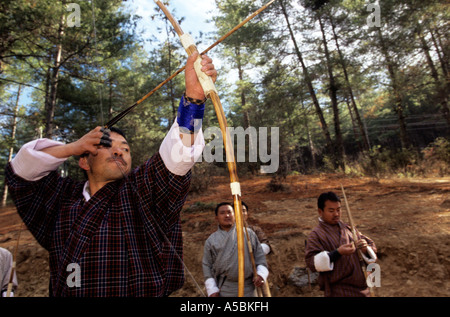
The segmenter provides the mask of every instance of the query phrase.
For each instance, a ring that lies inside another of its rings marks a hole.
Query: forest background
[[[272,175],[271,190],[282,190],[287,175],[339,173],[380,178],[387,174],[404,177],[421,176],[444,176],[450,173],[450,108],[448,101],[450,84],[449,45],[450,9],[447,1],[428,0],[342,1],[277,0],[265,11],[210,52],[219,68],[218,89],[230,127],[279,127],[279,169]],[[5,166],[23,144],[33,139],[46,137],[65,142],[72,142],[135,102],[184,65],[186,55],[170,25],[152,0],[147,5],[154,8],[153,20],[160,20],[163,26],[150,31],[155,35],[146,39],[137,27],[140,17],[129,11],[125,1],[111,0],[5,0],[0,3],[0,166]],[[132,148],[134,166],[141,164],[156,151],[175,118],[180,96],[184,90],[184,77],[181,73],[117,124],[124,131]],[[209,18],[216,28],[192,34],[201,51],[264,4],[264,1],[217,0]],[[213,176],[227,174],[224,162],[203,162],[195,165],[191,190],[197,192],[208,188]],[[239,175],[259,175],[262,163],[259,157],[257,162],[238,162]],[[75,159],[70,159],[60,168],[63,175],[83,179]],[[203,128],[219,126],[212,105],[208,100]],[[3,204],[8,203],[7,188],[4,184],[4,169],[0,169],[0,182]],[[183,13],[170,6],[172,1],[164,1],[179,19],[182,29],[185,24]],[[24,105],[24,90],[31,91]],[[250,140],[245,147],[249,153]]]

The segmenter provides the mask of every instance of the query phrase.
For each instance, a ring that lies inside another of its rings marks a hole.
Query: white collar
[[[82,193],[86,201],[90,201],[88,200],[92,197],[91,196],[89,192],[89,181],[86,181],[86,182],[83,188],[83,192]]]

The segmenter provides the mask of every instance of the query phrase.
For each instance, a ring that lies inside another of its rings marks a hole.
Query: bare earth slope
[[[340,183],[344,186],[353,216],[359,230],[373,239],[377,245],[381,275],[381,287],[375,289],[377,297],[450,297],[450,178],[396,179],[345,178],[330,174],[321,176],[291,176],[286,179],[287,191],[272,192],[268,189],[269,177],[258,177],[241,179],[243,199],[250,207],[250,222],[259,225],[265,231],[274,247],[275,252],[267,257],[271,273],[269,279],[272,297],[314,297],[323,296],[317,285],[298,287],[292,284],[289,277],[295,267],[305,267],[304,256],[304,245],[307,235],[317,223],[316,199],[321,192],[333,190],[341,196]],[[204,290],[201,263],[204,241],[216,228],[213,207],[217,202],[231,200],[228,179],[224,177],[216,177],[207,192],[201,195],[190,194],[183,210],[182,221],[184,240],[184,261],[193,278],[187,273],[185,286],[171,296],[203,296]],[[48,255],[25,228],[22,232],[17,256],[19,288],[15,296],[26,297],[48,296]],[[14,252],[21,225],[21,221],[13,206],[0,209],[0,246]],[[344,212],[343,217],[344,221],[348,220],[343,203]]]

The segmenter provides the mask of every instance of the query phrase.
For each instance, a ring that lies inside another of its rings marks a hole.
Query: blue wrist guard
[[[204,113],[205,105],[204,103],[200,105],[192,103],[186,99],[186,95],[183,95],[180,102],[177,114],[177,121],[179,126],[182,133],[190,133],[190,134],[198,132],[201,128]]]

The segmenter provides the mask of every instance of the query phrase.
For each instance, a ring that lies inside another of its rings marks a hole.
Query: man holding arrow
[[[363,258],[366,263],[372,263],[376,261],[376,247],[374,242],[369,238],[357,232],[357,241],[354,241],[351,228],[341,221],[341,202],[339,197],[333,192],[328,192],[320,194],[318,201],[319,224],[308,236],[305,253],[305,260],[308,268],[315,272],[320,272],[319,279],[319,284],[321,289],[326,297],[351,297],[368,296],[370,295],[365,276],[361,268],[361,264],[356,251],[358,249],[362,251]]]
[[[180,212],[188,192],[191,175],[190,169],[201,154],[204,146],[201,124],[204,108],[205,96],[194,69],[194,62],[199,54],[193,54],[187,59],[185,75],[186,92],[181,99],[177,119],[155,155],[131,172],[131,160],[130,147],[123,133],[119,129],[103,130],[99,126],[74,143],[64,144],[46,139],[35,140],[24,145],[13,160],[6,166],[6,180],[19,214],[28,228],[40,244],[49,251],[50,263],[50,296],[168,296],[184,284],[184,265],[182,261],[182,240],[180,220]],[[87,174],[88,182],[78,182],[58,176],[57,167],[71,156],[80,156],[79,165]],[[204,54],[201,63],[201,71],[216,81],[217,73],[211,59]]]

